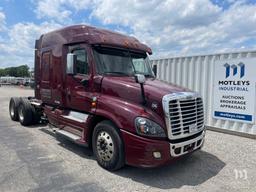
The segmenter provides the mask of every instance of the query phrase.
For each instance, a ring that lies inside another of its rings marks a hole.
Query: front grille
[[[203,129],[204,124],[204,120],[203,103],[201,98],[199,97],[194,97],[196,98],[191,98],[187,99],[187,98],[178,99],[170,100],[169,103],[169,108],[170,130],[172,138],[179,138],[188,136],[199,131]]]

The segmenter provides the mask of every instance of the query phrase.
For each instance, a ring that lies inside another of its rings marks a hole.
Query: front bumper
[[[176,157],[184,155],[188,153],[196,150],[197,149],[202,147],[204,140],[205,135],[205,131],[203,131],[201,135],[200,135],[195,138],[182,142],[173,144],[174,143],[170,143],[170,153],[172,157]]]
[[[168,164],[177,160],[184,155],[195,151],[201,148],[204,142],[205,132],[204,130],[201,134],[195,138],[183,142],[175,143],[171,143],[168,141],[158,140],[146,138],[142,137],[126,131],[125,130],[121,130],[122,137],[124,141],[125,154],[126,160],[126,164],[138,167],[157,167],[163,165]],[[153,155],[154,152],[161,152],[161,158],[155,158]]]

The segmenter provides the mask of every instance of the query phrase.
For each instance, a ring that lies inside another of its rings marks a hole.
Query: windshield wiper
[[[147,78],[155,78],[155,76],[151,74],[146,74],[140,73],[142,74]]]

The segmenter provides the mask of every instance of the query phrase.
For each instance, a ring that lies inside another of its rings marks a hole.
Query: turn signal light
[[[92,99],[91,106],[92,108],[96,108],[97,102],[97,97],[93,97]]]

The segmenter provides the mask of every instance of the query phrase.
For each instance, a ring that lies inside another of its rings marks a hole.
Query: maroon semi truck
[[[11,98],[9,106],[11,119],[20,122],[23,126],[27,126],[45,121],[55,128],[56,135],[66,138],[80,145],[91,147],[98,162],[104,168],[110,170],[117,170],[126,164],[141,167],[156,167],[176,160],[180,157],[193,152],[201,148],[203,144],[205,135],[203,105],[202,98],[196,93],[180,87],[157,80],[153,71],[148,56],[153,53],[150,48],[133,37],[126,36],[118,33],[83,25],[77,25],[68,27],[42,35],[35,45],[35,96],[27,98]]]

